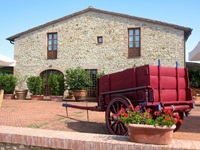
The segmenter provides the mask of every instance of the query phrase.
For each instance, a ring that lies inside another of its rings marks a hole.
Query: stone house
[[[79,66],[89,71],[94,82],[94,86],[90,88],[89,95],[93,95],[95,88],[95,84],[96,73],[99,72],[112,73],[136,66],[147,64],[157,65],[158,59],[160,59],[163,66],[175,66],[176,61],[178,61],[180,67],[185,67],[185,44],[193,29],[190,28],[168,23],[118,13],[101,10],[90,7],[83,10],[63,17],[14,35],[6,39],[14,44],[14,58],[17,62],[14,71],[15,74],[32,75],[41,75],[45,84],[44,94],[49,96],[49,89],[47,81],[49,73],[52,72],[65,73],[65,69]]]

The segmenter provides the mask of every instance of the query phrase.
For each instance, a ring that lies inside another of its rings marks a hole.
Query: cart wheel
[[[176,129],[175,127],[174,131],[175,133],[178,129],[179,131],[179,129],[181,125],[181,123],[179,121],[176,125]],[[181,120],[185,119],[184,118],[184,113],[182,112],[177,113],[179,114]]]
[[[112,99],[110,103],[108,104],[105,115],[106,121],[106,125],[108,130],[110,134],[121,135],[127,135],[128,133],[128,131],[126,127],[122,122],[117,119],[119,118],[116,118],[112,117],[112,114],[117,114],[121,107],[126,108],[130,105],[131,105],[131,103],[126,97],[120,98],[122,97],[118,97],[113,99]]]

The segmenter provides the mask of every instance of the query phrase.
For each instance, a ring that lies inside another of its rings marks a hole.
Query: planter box
[[[130,139],[131,142],[143,143],[148,144],[165,145],[170,144],[172,141],[173,130],[174,130],[176,126],[175,125],[171,127],[163,126],[165,127],[158,127],[160,126],[155,127],[152,125],[133,124],[128,124],[130,125],[127,125]]]
[[[50,96],[50,100],[60,102],[63,100],[63,96],[52,96],[54,95]]]
[[[43,100],[44,96],[45,95],[30,95],[32,101],[33,100]]]
[[[15,99],[15,94],[4,94],[3,99]]]

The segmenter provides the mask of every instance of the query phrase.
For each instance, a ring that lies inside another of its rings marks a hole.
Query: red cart
[[[164,109],[171,109],[174,113],[178,113],[183,120],[184,116],[188,114],[194,106],[194,102],[192,99],[191,89],[189,87],[189,80],[187,68],[175,68],[159,66],[146,65],[140,67],[128,69],[123,71],[110,74],[102,76],[98,80],[98,105],[94,107],[87,107],[67,104],[63,104],[64,107],[69,107],[88,110],[97,111],[105,111],[106,124],[108,131],[112,134],[123,135],[127,135],[127,129],[125,125],[117,119],[112,117],[112,114],[117,114],[121,107],[127,108],[129,105],[145,107],[150,108],[154,111],[158,111]],[[178,130],[181,124],[177,124],[176,130]]]

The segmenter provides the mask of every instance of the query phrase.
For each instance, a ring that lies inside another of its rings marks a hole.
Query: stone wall
[[[139,21],[126,18],[93,12],[88,12],[68,19],[61,22],[38,30],[15,39],[15,48],[14,57],[17,62],[15,69],[15,74],[20,73],[26,75],[38,75],[43,71],[47,69],[56,69],[64,72],[68,68],[79,66],[86,69],[98,69],[99,72],[111,73],[123,70],[135,66],[147,64],[157,65],[157,60],[161,59],[161,65],[174,67],[177,60],[180,67],[184,67],[184,31],[156,24]],[[135,58],[128,58],[128,28],[133,28],[136,27],[141,27],[141,57]],[[53,60],[47,60],[47,34],[52,32],[58,32],[58,52],[57,59]],[[103,43],[98,45],[97,41],[97,36],[103,36]]]

